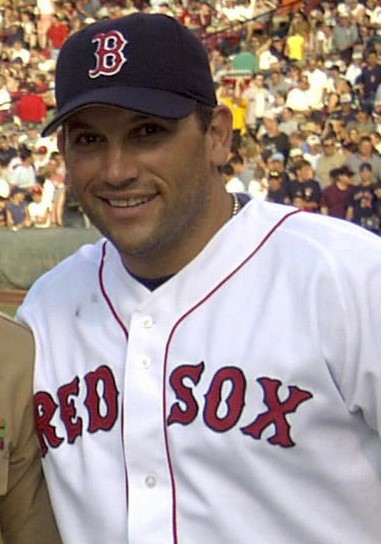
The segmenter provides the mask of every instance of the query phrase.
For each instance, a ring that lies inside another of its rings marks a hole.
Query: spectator
[[[266,200],[268,193],[268,183],[266,174],[264,168],[257,167],[254,171],[253,179],[250,181],[248,189],[249,194],[254,198],[261,200]]]
[[[38,175],[42,174],[43,170],[47,165],[49,161],[49,155],[47,146],[42,145],[36,148],[34,152],[34,165],[37,176]]]
[[[270,111],[265,114],[263,121],[262,134],[260,138],[261,152],[262,159],[265,161],[276,152],[281,152],[286,162],[287,160],[290,147],[289,138],[287,135],[280,131],[278,121],[274,113]]]
[[[27,65],[29,63],[30,59],[30,52],[24,45],[24,44],[22,40],[16,40],[13,45],[14,46],[10,48],[10,61],[15,61],[20,60],[23,65]]]
[[[20,162],[14,165],[11,170],[9,174],[9,182],[12,187],[18,188],[24,190],[29,190],[33,188],[36,184],[36,174],[35,169],[33,163],[33,156],[31,151],[27,148],[23,148],[19,153]]]
[[[370,113],[372,112],[374,102],[377,89],[381,82],[381,67],[378,61],[378,53],[374,50],[370,50],[366,56],[366,65],[364,66],[360,75],[357,79],[356,84],[362,98],[365,109]]]
[[[5,77],[0,74],[0,125],[3,125],[7,123],[11,122],[11,96],[8,90]]]
[[[246,122],[247,100],[241,96],[241,79],[236,78],[233,85],[222,85],[217,92],[217,97],[220,103],[224,104],[231,110],[233,118],[233,128],[232,151],[234,154],[238,151],[242,141],[242,136],[246,134]]]
[[[268,189],[266,199],[269,203],[270,202],[281,204],[290,204],[291,202],[290,193],[289,195],[288,187],[283,184],[280,173],[277,171],[270,171],[268,175]]]
[[[346,159],[345,155],[337,149],[337,146],[335,140],[331,135],[327,135],[322,140],[322,155],[316,160],[315,176],[321,187],[323,189],[329,186],[331,182],[331,178],[330,173],[332,170],[340,168],[344,163]]]
[[[245,161],[244,157],[238,154],[234,154],[229,160],[229,164],[233,167],[234,174],[242,183],[245,190],[248,187],[249,183],[252,179],[253,175],[252,169],[250,168],[247,160]]]
[[[318,159],[321,157],[321,141],[320,137],[315,134],[311,134],[313,135],[308,136],[306,140],[307,146],[308,144],[308,149],[306,153],[304,153],[304,159],[308,161],[311,165],[312,168],[315,172]]]
[[[380,232],[380,225],[378,213],[378,201],[375,190],[375,179],[373,175],[372,165],[369,163],[362,163],[359,168],[360,182],[353,190],[346,214],[346,219],[355,223],[377,234]]]
[[[357,152],[356,152],[350,157],[346,159],[345,163],[354,173],[354,178],[357,185],[360,181],[360,166],[364,163],[368,163],[371,165],[375,181],[376,182],[381,181],[381,158],[375,151],[370,136],[364,136],[360,138]]]
[[[263,73],[257,73],[246,89],[242,93],[242,98],[247,102],[246,117],[246,123],[248,132],[253,139],[256,139],[257,131],[263,120],[265,113],[270,110],[275,101],[269,90],[265,86],[265,81]]]
[[[352,193],[352,183],[353,173],[346,169],[335,168],[330,171],[331,184],[322,190],[321,203],[321,213],[327,215],[345,220],[349,201]]]
[[[292,109],[296,116],[299,121],[304,121],[310,117],[311,113],[312,106],[314,105],[314,95],[310,88],[309,80],[307,75],[303,74],[302,73],[298,86],[290,90],[287,95],[286,102],[286,106]]]
[[[359,51],[354,51],[352,55],[352,59],[346,70],[345,75],[346,80],[353,86],[355,85],[359,76],[361,75],[362,71],[363,54]]]
[[[0,134],[0,160],[3,161],[6,166],[8,166],[11,160],[17,157],[18,153],[16,148],[10,145],[8,137],[4,134]]]
[[[64,216],[66,196],[65,170],[63,164],[61,155],[58,153],[52,153],[48,164],[46,168],[46,178],[44,188],[47,187],[44,192],[43,201],[48,200],[50,195],[52,199],[51,210],[51,222],[54,227],[64,227]],[[51,196],[51,187],[55,187]],[[45,191],[48,195],[45,196]]]
[[[324,102],[324,98],[327,87],[327,76],[326,72],[319,67],[318,62],[316,58],[311,58],[308,63],[307,68],[304,73],[307,76],[310,87],[310,93],[313,95],[312,104],[313,109],[318,110],[322,110]]]
[[[37,228],[48,228],[51,223],[51,211],[49,206],[43,199],[43,190],[41,186],[37,185],[31,190],[32,201],[28,205],[28,211],[30,219],[31,225]]]
[[[281,117],[281,121],[279,124],[279,130],[289,136],[298,130],[299,124],[298,120],[295,117],[293,110],[286,106],[282,108]]]
[[[283,76],[279,68],[277,69],[272,68],[268,77],[266,80],[266,85],[270,93],[274,98],[274,100],[280,96],[285,98],[290,88],[289,84]]]
[[[47,107],[41,95],[37,94],[34,82],[29,82],[26,87],[20,99],[15,106],[15,114],[19,120],[25,127],[30,126],[41,125],[45,122],[47,114]]]
[[[59,51],[69,35],[69,27],[66,21],[62,19],[63,18],[56,13],[52,15],[51,23],[47,31],[47,38],[49,47],[51,51],[52,58],[57,59]]]
[[[368,135],[376,129],[375,124],[372,118],[366,109],[358,109],[355,113],[355,119],[347,123],[345,128],[348,133],[352,128],[355,128],[360,136],[360,137],[364,135]]]
[[[352,21],[348,12],[342,12],[339,16],[338,21],[333,32],[333,46],[339,50],[342,58],[346,64],[349,64],[351,59],[354,45],[358,40],[358,30],[356,24]]]
[[[244,192],[245,188],[241,180],[236,176],[232,165],[228,163],[228,164],[224,165],[223,169],[223,173],[225,185],[227,192],[234,193]]]
[[[9,200],[6,206],[6,219],[8,228],[14,232],[19,230],[25,227],[29,227],[31,223],[28,210],[28,203],[25,196],[25,192],[17,187],[11,190]]]
[[[0,196],[2,199],[6,199],[9,197],[10,193],[10,186],[7,177],[7,162],[3,159],[0,158]]]
[[[38,43],[39,47],[43,50],[47,47],[47,32],[50,26],[52,17],[55,11],[54,0],[37,0],[36,5],[36,11],[38,16],[37,21],[37,25]]]
[[[296,61],[301,62],[305,60],[306,56],[306,37],[302,27],[300,25],[296,25],[286,39],[285,54],[290,61]]]
[[[290,189],[291,198],[293,205],[305,211],[312,212],[317,212],[320,210],[321,190],[319,183],[313,178],[313,170],[310,164],[307,160],[303,159],[295,164],[296,179],[291,182]]]

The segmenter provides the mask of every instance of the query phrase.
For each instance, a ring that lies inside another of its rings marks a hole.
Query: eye
[[[163,126],[155,122],[146,122],[132,129],[132,136],[136,138],[144,138],[152,136],[156,136],[162,134],[166,132],[166,128]]]
[[[74,136],[73,134],[73,141],[75,145],[86,146],[87,146],[100,143],[104,140],[98,135],[93,133],[81,132],[82,133],[78,133]]]

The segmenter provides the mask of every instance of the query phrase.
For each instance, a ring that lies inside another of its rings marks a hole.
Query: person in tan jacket
[[[61,541],[59,537],[43,477],[37,441],[34,429],[33,395],[32,391],[34,347],[31,331],[0,312],[0,542],[7,544],[60,544]]]

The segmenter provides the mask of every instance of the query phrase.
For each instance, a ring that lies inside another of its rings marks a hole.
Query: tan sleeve
[[[34,348],[31,333],[25,328],[0,314],[0,526],[4,544],[60,544],[60,540],[51,508],[43,476],[38,448],[34,430],[33,395],[32,391]]]

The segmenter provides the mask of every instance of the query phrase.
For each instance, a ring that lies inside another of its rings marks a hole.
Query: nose
[[[138,157],[135,151],[122,143],[108,145],[102,161],[103,177],[104,182],[113,186],[120,187],[129,184],[138,179],[139,175]]]

